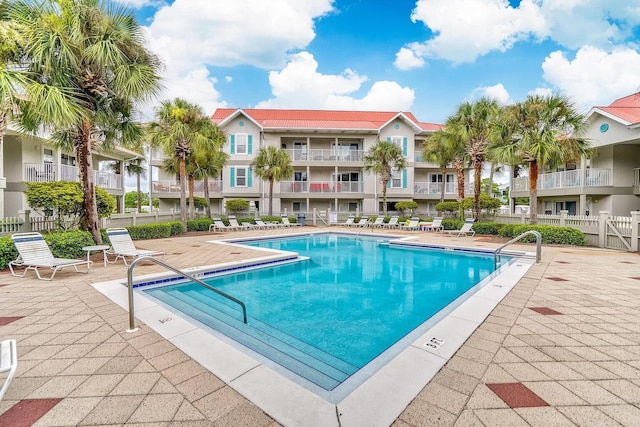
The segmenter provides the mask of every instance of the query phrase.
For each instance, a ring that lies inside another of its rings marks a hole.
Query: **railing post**
[[[631,251],[636,252],[640,250],[640,246],[639,242],[640,236],[640,211],[631,211],[631,226],[632,230],[631,237]]]
[[[133,210],[135,211],[132,211],[132,226],[136,226],[137,224],[137,210]]]
[[[560,213],[560,224],[558,224],[562,227],[566,226],[566,217],[568,213],[568,211],[566,210],[561,210]]]
[[[22,210],[18,212],[19,215],[23,222],[20,226],[20,231],[23,232],[30,232],[32,231],[32,227],[30,217],[30,211],[31,210],[27,209],[26,210]]]
[[[609,211],[599,211],[599,235],[598,246],[602,248],[606,247],[607,226],[606,223],[609,216]]]
[[[316,212],[317,208],[313,208],[313,226],[316,226],[317,225],[317,221],[316,216],[317,218],[317,214]]]

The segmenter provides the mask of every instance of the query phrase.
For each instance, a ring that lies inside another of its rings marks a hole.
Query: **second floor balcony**
[[[306,150],[294,149],[287,149],[286,151],[294,162],[298,161],[325,162],[362,162],[364,155],[364,151],[360,150],[347,150],[325,149],[310,149]]]
[[[175,194],[179,194],[181,189],[180,183],[169,180],[160,180],[158,181],[153,181],[152,186],[152,193]],[[208,187],[209,193],[222,193],[222,180],[213,180],[208,180]],[[204,194],[205,185],[203,181],[194,181],[194,193],[199,193]],[[189,192],[188,183],[185,183],[185,192]]]
[[[537,182],[537,187],[538,191],[587,187],[603,187],[612,185],[612,169],[591,169],[579,169],[559,172],[539,174]],[[513,187],[514,191],[529,191],[529,177],[518,177],[513,180]]]
[[[29,182],[37,182],[66,181],[79,182],[79,168],[75,166],[60,165],[59,171],[54,163],[25,163],[23,173],[24,181]],[[93,171],[94,184],[106,189],[119,190],[123,189],[123,182],[121,174],[112,173],[97,171]]]
[[[363,192],[364,185],[364,181],[282,181],[280,184],[280,191],[284,193],[288,192],[297,193],[359,193]]]

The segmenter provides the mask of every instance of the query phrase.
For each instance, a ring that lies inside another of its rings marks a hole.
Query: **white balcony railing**
[[[281,192],[306,193],[354,193],[363,192],[363,187],[364,183],[361,181],[345,181],[341,182],[331,181],[281,181],[280,186]]]
[[[415,182],[414,187],[414,192],[417,194],[441,194],[443,183],[431,182]],[[457,184],[455,183],[449,182],[444,184],[445,194],[457,194]]]
[[[360,150],[351,150],[347,149],[343,150],[329,149],[311,149],[307,150],[291,149],[286,149],[287,152],[293,161],[329,161],[338,162],[361,162],[363,159],[364,151]]]
[[[166,180],[161,180],[159,181],[154,181],[152,185],[152,193],[180,193],[180,184],[174,181]],[[210,193],[218,193],[222,192],[222,180],[208,180],[208,189]],[[194,181],[194,193],[204,193],[204,181]],[[185,183],[185,191],[188,192],[188,183]]]
[[[64,181],[79,182],[79,168],[74,166],[60,165],[60,171],[58,175],[55,164],[51,163],[24,163],[24,181],[29,182],[37,182]],[[119,190],[123,188],[122,176],[119,174],[94,171],[94,183],[99,186],[106,189],[115,189]]]
[[[612,169],[584,169],[584,184],[582,179],[583,173],[582,169],[573,170],[551,173],[540,174],[538,177],[537,186],[538,190],[546,190],[585,187],[599,187],[612,185]],[[513,180],[514,191],[529,191],[529,177],[518,177]]]

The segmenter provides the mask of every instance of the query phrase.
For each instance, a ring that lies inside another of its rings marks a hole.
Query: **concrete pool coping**
[[[520,258],[510,264],[502,272],[455,309],[450,314],[428,330],[346,397],[336,404],[331,403],[221,339],[198,327],[195,323],[182,318],[146,297],[136,294],[136,317],[212,372],[271,416],[284,425],[390,425],[523,276],[535,261],[529,258]],[[121,279],[93,284],[96,289],[124,308],[128,308],[127,291]],[[435,348],[424,347],[433,338],[442,342]],[[138,278],[139,281],[165,276],[160,273]],[[482,250],[468,248],[476,252]]]

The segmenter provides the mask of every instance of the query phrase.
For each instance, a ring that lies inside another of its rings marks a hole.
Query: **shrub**
[[[247,200],[243,199],[233,199],[226,201],[225,205],[226,209],[232,213],[233,215],[237,215],[238,213],[242,211],[246,211],[249,207],[249,203]]]
[[[180,221],[172,221],[168,223],[170,226],[170,235],[173,236],[179,235],[183,233],[182,228],[182,222]]]
[[[65,232],[55,232],[44,234],[42,235],[50,248],[54,257],[61,258],[81,258],[86,257],[86,252],[82,250],[82,247],[94,245],[93,239],[90,233],[85,231],[69,231]]]
[[[8,267],[8,263],[16,259],[18,255],[17,251],[10,236],[0,237],[0,269],[4,270]]]
[[[481,210],[490,211],[494,211],[498,209],[502,206],[502,202],[497,198],[491,197],[485,193],[480,193],[480,206]],[[472,210],[474,206],[474,197],[467,197],[463,199],[462,203],[464,210]]]
[[[543,244],[559,244],[581,246],[585,246],[586,242],[584,233],[576,229],[569,227],[563,227],[547,225],[535,225],[526,224],[515,226],[513,231],[514,237],[518,236],[527,231],[532,230],[540,232]],[[523,238],[521,241],[530,243],[536,241],[535,236],[530,235]]]
[[[472,228],[475,232],[479,234],[490,235],[498,235],[500,230],[504,225],[499,223],[491,222],[475,222]]]
[[[209,218],[197,218],[199,219],[189,220],[187,222],[187,230],[191,232],[192,231],[208,231],[210,225],[214,222]]]
[[[143,239],[166,238],[171,237],[171,227],[170,223],[159,223],[155,224],[148,224],[136,226],[132,226],[126,227],[130,235],[133,240]]]
[[[442,225],[444,228],[444,230],[456,230],[461,228],[464,223],[465,222],[459,219],[452,219],[446,218],[442,220]]]
[[[514,236],[514,231],[515,227],[519,224],[503,224],[503,225],[500,229],[498,234],[500,237],[513,238]]]
[[[395,203],[395,209],[400,212],[404,215],[407,214],[412,215],[414,211],[418,208],[418,203],[412,200],[408,200],[410,201],[402,201]]]
[[[435,209],[440,213],[444,212],[450,215],[454,215],[453,214],[458,212],[459,208],[459,203],[456,201],[443,201],[445,202],[440,202],[436,204]]]

